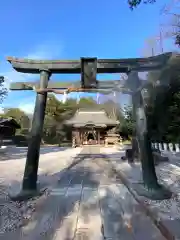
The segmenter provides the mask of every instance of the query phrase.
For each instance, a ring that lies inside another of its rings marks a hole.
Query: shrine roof
[[[21,127],[17,122],[16,120],[11,117],[7,118],[0,118],[0,126],[3,127],[8,126],[9,127],[10,126],[15,128],[18,129]]]
[[[109,118],[104,110],[85,110],[79,109],[71,119],[66,121],[65,124],[67,125],[71,125],[75,127],[85,127],[89,125],[93,125],[97,127],[115,126],[120,122],[117,121]]]

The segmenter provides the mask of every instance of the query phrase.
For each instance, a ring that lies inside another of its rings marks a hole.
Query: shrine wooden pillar
[[[82,129],[79,129],[80,141],[80,145],[82,145],[82,140],[83,142],[82,135]]]
[[[80,137],[80,132],[78,128],[76,131],[76,138],[78,146],[82,145],[81,144]]]
[[[84,135],[84,129],[81,129],[81,145],[83,145]]]
[[[100,146],[100,130],[98,128],[97,132],[98,138],[98,143]]]
[[[78,146],[78,138],[77,129],[75,129],[74,132],[74,136],[76,145]]]
[[[72,147],[74,148],[76,145],[76,139],[75,130],[72,130]]]

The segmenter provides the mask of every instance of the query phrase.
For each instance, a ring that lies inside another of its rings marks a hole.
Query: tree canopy
[[[148,3],[152,4],[156,2],[156,0],[128,0],[128,3],[131,9],[133,9],[140,5],[140,4],[145,3],[143,4],[148,4]]]
[[[4,85],[4,77],[0,76],[0,105],[4,99],[7,95],[7,90],[5,86]]]
[[[180,117],[179,119],[180,113],[180,74],[175,75],[173,74],[170,81],[169,86],[164,86],[155,87],[154,91],[150,96],[150,101],[149,105],[147,109],[147,113],[149,118],[149,131],[151,132],[152,140],[156,141],[179,142],[180,140],[180,127],[179,123]]]

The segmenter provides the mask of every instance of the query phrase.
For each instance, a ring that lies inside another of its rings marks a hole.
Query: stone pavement
[[[169,156],[170,162],[162,163],[156,166],[156,172],[159,182],[169,187],[173,193],[173,197],[169,200],[157,201],[150,200],[144,197],[138,197],[152,212],[158,221],[160,221],[169,233],[174,236],[174,239],[180,239],[180,230],[179,226],[180,222],[180,165],[179,160],[176,156],[168,154],[168,158]],[[126,155],[124,150],[109,148],[101,148],[101,153],[106,154],[115,168],[121,173],[125,176],[129,183],[129,185],[133,190],[133,185],[142,182],[142,178],[141,167],[140,163],[129,164],[125,161],[121,161],[121,156]]]
[[[51,187],[43,202],[39,206],[29,222],[24,226],[13,232],[8,232],[2,235],[0,239],[18,239],[29,240],[34,239],[39,240],[43,239],[48,240],[79,240],[83,239],[90,240],[100,240],[104,239],[115,240],[139,240],[143,239],[150,240],[164,240],[158,229],[154,225],[150,219],[145,215],[141,208],[117,176],[112,170],[108,161],[104,161],[104,155],[100,154],[100,147],[91,146],[89,147],[84,147],[81,153],[75,159],[69,168],[61,174],[59,174],[59,181]]]

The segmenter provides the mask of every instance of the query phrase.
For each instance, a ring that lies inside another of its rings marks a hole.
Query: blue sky
[[[20,81],[37,80],[39,76],[33,75],[30,76],[18,73],[13,70],[10,64],[6,62],[6,56],[25,57],[40,59],[77,59],[83,56],[92,56],[100,58],[120,58],[137,57],[141,55],[145,40],[158,32],[160,19],[159,15],[159,11],[163,5],[168,1],[163,0],[159,1],[154,5],[143,5],[132,11],[128,8],[127,0],[113,0],[109,1],[97,0],[86,1],[82,0],[71,0],[61,1],[53,0],[49,1],[39,0],[34,0],[28,1],[20,0],[16,1],[12,0],[7,0],[0,3],[1,14],[0,29],[1,36],[0,41],[0,75],[6,76],[7,86],[10,81]],[[27,112],[31,112],[34,106],[35,94],[29,91],[23,92],[10,92],[8,96],[0,107],[19,107]],[[52,79],[79,79],[79,76],[72,75],[68,76],[63,75],[55,76],[53,74]],[[127,97],[121,95],[119,101],[123,104],[127,102]],[[170,50],[174,47],[169,43],[165,43],[165,50]],[[100,78],[116,78],[120,75],[114,76],[97,76]]]

